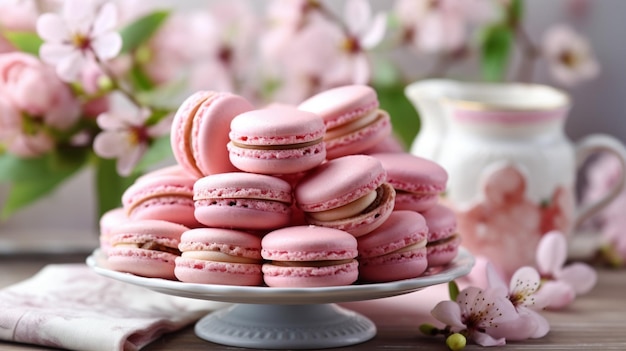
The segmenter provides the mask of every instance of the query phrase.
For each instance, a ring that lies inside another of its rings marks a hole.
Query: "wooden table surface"
[[[540,339],[507,343],[506,350],[626,350],[626,269],[618,270],[599,268],[599,282],[593,291],[579,298],[566,310],[554,312],[543,312],[551,326],[550,334]],[[418,292],[391,298],[345,303],[340,305],[358,312],[370,318],[377,325],[377,335],[369,341],[361,344],[340,348],[340,350],[447,350],[442,338],[421,335],[417,328],[421,323],[434,321],[428,313],[436,301],[448,297],[444,286],[437,286]],[[28,278],[48,263],[84,262],[85,255],[74,254],[69,256],[49,255],[9,256],[0,256],[0,288]],[[167,334],[146,347],[142,350],[235,350],[239,348],[220,345],[205,341],[195,336],[192,325],[177,332]],[[46,348],[0,341],[0,350],[13,351],[36,350],[48,350]],[[475,345],[467,345],[466,350],[486,350]]]

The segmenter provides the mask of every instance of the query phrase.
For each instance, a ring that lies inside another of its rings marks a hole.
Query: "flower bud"
[[[426,324],[421,324],[419,327],[419,329],[423,334],[428,335],[437,335],[439,331],[435,326],[431,325],[432,324],[424,323]]]
[[[446,338],[446,344],[450,350],[455,351],[459,351],[463,349],[466,345],[466,337],[463,335],[459,333],[453,333]]]

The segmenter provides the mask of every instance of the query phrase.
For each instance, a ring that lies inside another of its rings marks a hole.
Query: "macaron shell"
[[[438,202],[439,194],[445,191],[448,175],[444,168],[432,161],[427,159],[406,153],[379,153],[370,155],[379,160],[382,164],[387,173],[387,180],[396,190],[396,210],[410,210],[420,212],[428,210]]]
[[[266,234],[262,240],[262,257],[267,260],[286,261],[298,261],[341,260],[354,258],[358,255],[357,246],[357,242],[355,238],[347,232],[331,228],[311,226],[293,226],[275,230]]]
[[[199,200],[194,203],[196,207],[194,213],[196,219],[201,223],[210,227],[215,227],[259,230],[274,229],[288,224],[291,219],[291,209],[290,205],[273,201],[246,199],[233,199],[211,200]]]
[[[429,267],[440,266],[445,265],[449,263],[457,256],[458,252],[461,242],[461,238],[457,235],[450,240],[441,242],[436,244],[427,246],[427,253],[428,265]]]
[[[122,200],[123,206],[130,220],[144,220],[148,219],[161,220],[180,224],[191,227],[196,227],[200,225],[194,216],[193,187],[195,180],[191,177],[175,175],[160,175],[162,176],[147,177],[143,178],[132,185],[123,193]]]
[[[177,111],[172,125],[171,144],[174,156],[178,162],[186,171],[199,177],[211,174],[238,170],[230,162],[229,153],[226,146],[229,141],[230,122],[239,114],[252,110],[254,106],[241,96],[225,92],[199,91],[187,98]]]
[[[379,227],[367,235],[358,238],[359,258],[369,258],[384,255],[401,249],[410,245],[427,241],[428,229],[426,221],[422,215],[416,212],[410,211],[394,211],[387,220]]]
[[[393,187],[387,183],[383,183],[380,187],[382,194],[379,202],[376,206],[365,212],[353,217],[331,221],[322,221],[316,220],[305,214],[305,218],[308,224],[343,230],[351,234],[355,237],[359,237],[369,233],[377,228],[385,222],[394,210],[395,194]]]
[[[195,228],[187,231],[183,233],[180,239],[179,249],[183,252],[192,251],[217,251],[225,253],[232,256],[254,259],[261,259],[261,238],[253,234],[242,231],[218,228]]]
[[[312,170],[301,179],[294,189],[294,195],[298,207],[304,211],[309,212],[324,211],[342,206],[359,198],[379,187],[386,180],[386,172],[379,161],[375,158],[367,155],[349,155],[326,162]]]
[[[288,224],[291,219],[292,196],[291,185],[282,179],[267,175],[237,172],[210,175],[200,179],[194,185],[195,208],[194,213],[196,219],[201,223],[210,227],[219,227],[258,230],[274,229]]]
[[[428,241],[432,242],[444,239],[453,236],[457,229],[457,222],[455,212],[446,206],[441,204],[437,204],[429,210],[422,212],[428,227],[429,228]]]
[[[327,159],[332,159],[348,155],[360,153],[364,153],[369,149],[377,145],[391,135],[392,131],[391,119],[386,111],[379,110],[380,114],[376,121],[358,130],[335,139],[325,140],[326,150],[326,155]]]
[[[326,158],[326,151],[323,139],[325,128],[323,120],[318,115],[290,107],[281,106],[272,108],[255,110],[240,114],[232,120],[230,134],[229,132],[230,141],[227,146],[229,153],[230,160],[238,169],[248,172],[268,174],[283,174],[296,173],[308,170],[322,163]]]
[[[109,248],[111,247],[110,240],[111,233],[114,228],[129,221],[129,220],[124,209],[120,207],[112,209],[104,213],[101,217],[99,221],[99,227],[100,231],[99,238],[100,247],[106,255]]]
[[[178,256],[169,253],[152,250],[128,248],[119,248],[113,247],[108,250],[107,267],[115,271],[130,273],[140,276],[152,278],[160,278],[172,280],[176,278],[174,274],[175,264],[175,260]]]
[[[327,129],[333,128],[339,125],[344,124],[358,118],[364,113],[376,109],[378,105],[377,95],[374,89],[366,85],[348,85],[326,90],[315,95],[309,98],[298,105],[299,110],[314,112],[319,115],[324,119]]]
[[[359,279],[364,281],[373,282],[386,282],[419,277],[424,273],[428,265],[427,256],[427,249],[424,247],[414,250],[399,252],[382,256],[365,259],[359,259],[360,268],[359,269]]]
[[[257,286],[263,284],[263,279],[261,269],[261,264],[254,264],[234,263],[211,261],[207,261],[177,257],[175,263],[175,277],[181,281],[189,283],[228,285],[249,286]]]
[[[270,287],[321,287],[350,285],[356,281],[358,277],[358,263],[355,259],[347,263],[322,267],[278,266],[270,264],[264,264],[262,268],[264,283]]]
[[[107,267],[114,270],[131,273],[142,276],[156,278],[175,279],[174,271],[176,255],[168,252],[123,246],[116,246],[120,244],[126,244],[152,242],[173,248],[177,247],[181,236],[188,228],[181,225],[159,220],[138,220],[125,223],[111,230],[110,239],[112,247],[108,250]]]

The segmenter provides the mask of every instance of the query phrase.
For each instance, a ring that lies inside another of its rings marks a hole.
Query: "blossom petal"
[[[75,47],[71,45],[50,43],[43,43],[40,48],[39,53],[41,60],[49,64],[56,65],[74,52],[77,51]]]
[[[76,81],[86,61],[82,53],[78,51],[74,51],[69,55],[58,62],[56,69],[57,74],[63,81],[70,82]]]
[[[549,281],[543,283],[535,295],[535,303],[532,309],[537,310],[543,308],[553,309],[554,310],[561,309],[571,304],[574,300],[576,295],[574,289],[569,284],[558,281]]]
[[[505,339],[506,338],[494,338],[489,335],[485,333],[478,332],[474,332],[473,334],[472,332],[471,338],[478,344],[482,346],[499,346],[504,345],[506,344]]]
[[[128,125],[122,120],[118,118],[115,114],[107,113],[102,113],[97,117],[96,121],[99,127],[104,130],[114,131],[116,130],[127,129]]]
[[[45,13],[40,16],[37,21],[36,25],[36,29],[37,33],[44,41],[55,42],[61,42],[65,40],[69,39],[70,36],[65,23],[59,15],[51,13]]]
[[[535,315],[528,313],[530,311],[526,309],[521,311],[517,318],[506,322],[500,323],[495,327],[488,328],[486,331],[487,334],[497,339],[502,338],[509,340],[524,340],[529,338],[534,335],[538,327],[538,322],[535,317],[538,316],[542,318],[538,313],[531,311]]]
[[[73,0],[65,0],[62,11],[62,16],[64,21],[71,31],[85,35],[89,32],[89,28],[93,25],[95,10],[95,1]]]
[[[511,294],[520,295],[524,297],[529,297],[539,288],[540,280],[540,276],[538,272],[532,267],[528,266],[524,266],[515,271],[511,279],[510,284],[510,290]],[[531,301],[526,301],[529,303]]]
[[[533,318],[537,324],[535,331],[531,334],[530,338],[541,338],[545,336],[550,330],[550,325],[547,319],[537,312],[526,308],[525,312],[529,314]]]
[[[104,158],[115,158],[121,155],[129,153],[128,151],[133,147],[129,142],[130,137],[128,132],[109,131],[105,131],[100,133],[94,138],[93,147],[95,153]]]
[[[119,53],[122,47],[122,39],[120,34],[116,32],[112,32],[107,34],[99,36],[92,41],[91,46],[95,54],[99,59],[104,60],[108,60],[116,57]]]
[[[462,322],[461,315],[461,310],[459,304],[453,301],[441,301],[435,306],[431,312],[432,316],[441,322],[454,328],[462,329],[465,328],[465,324]]]
[[[344,17],[346,25],[350,34],[355,35],[361,34],[363,30],[369,26],[369,22],[371,18],[371,10],[370,6],[368,2],[364,0],[348,0],[345,5],[345,13]]]
[[[551,231],[544,235],[538,244],[536,258],[537,256],[537,265],[541,274],[553,274],[561,269],[567,258],[567,243],[564,234],[558,231]]]
[[[142,143],[137,145],[127,152],[119,157],[116,164],[116,169],[118,173],[123,176],[127,176],[131,174],[135,166],[139,161],[144,154],[147,148],[147,145]]]
[[[382,41],[384,37],[386,29],[387,23],[387,18],[386,14],[382,13],[378,13],[375,17],[372,23],[366,33],[364,33],[360,39],[360,44],[362,48],[368,49],[372,49]]]
[[[156,138],[165,135],[171,131],[171,127],[173,119],[173,115],[170,114],[170,115],[165,118],[164,118],[156,124],[148,128],[148,135],[154,138]]]
[[[587,264],[581,263],[574,263],[567,266],[556,275],[559,281],[563,281],[571,285],[574,290],[578,295],[587,293],[594,287],[597,281],[597,274],[595,270]]]
[[[103,5],[100,9],[94,21],[92,32],[92,36],[97,37],[107,32],[112,31],[115,27],[117,23],[117,9],[114,3],[108,2]]]

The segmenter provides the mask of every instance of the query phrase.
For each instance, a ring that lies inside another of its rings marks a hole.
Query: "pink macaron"
[[[106,254],[111,246],[110,241],[111,231],[120,225],[129,221],[128,217],[125,210],[120,207],[109,210],[100,217],[99,224],[100,233],[99,234],[99,241],[101,250]]]
[[[263,264],[262,269],[265,283],[271,287],[320,287],[350,285],[358,279],[358,263],[355,259],[358,253],[356,239],[349,233],[336,229],[312,226],[293,226],[279,229],[271,232],[263,237],[261,254],[264,259],[270,261]]]
[[[426,249],[428,230],[424,217],[415,211],[394,211],[385,223],[369,234],[358,238],[360,280],[374,282],[385,282],[413,278],[417,277],[423,274],[428,266]]]
[[[331,159],[346,155],[360,153],[376,145],[390,135],[392,130],[390,118],[387,112],[378,108],[379,104],[375,90],[367,85],[348,85],[327,90],[317,94],[304,101],[297,107],[302,110],[316,113],[322,117],[326,126],[326,133],[324,139],[327,151],[327,158]]]
[[[125,223],[112,229],[110,236],[111,247],[108,251],[107,267],[116,271],[132,273],[141,276],[154,278],[175,279],[174,271],[175,265],[175,260],[180,254],[178,247],[181,235],[189,229],[182,225],[160,220],[138,220]]]
[[[266,174],[285,174],[303,172],[315,167],[324,161],[326,156],[325,145],[323,141],[325,130],[324,122],[318,115],[286,106],[277,107],[255,110],[240,114],[232,120],[228,148],[232,164],[242,171]]]
[[[198,228],[187,231],[182,234],[179,246],[182,256],[176,258],[175,276],[181,281],[192,283],[230,285],[252,286],[261,285],[263,281],[261,269],[262,260],[261,255],[261,238],[252,234],[241,231],[216,228]]]
[[[386,183],[386,173],[381,163],[376,158],[365,155],[350,155],[331,160],[319,166],[304,176],[296,186],[294,192],[297,207],[305,212],[306,221],[310,224],[344,230],[352,234],[356,237],[366,234],[382,224],[392,212],[395,196],[395,192],[392,186]]]
[[[194,184],[195,218],[201,223],[210,227],[217,227],[253,230],[264,230],[275,229],[288,224],[291,220],[292,188],[290,184],[283,180],[273,176],[261,174],[241,172],[215,174],[200,179]]]
[[[393,186],[396,192],[395,205],[394,210],[410,210],[420,212],[427,210],[437,204],[440,194],[445,191],[448,175],[444,168],[438,164],[430,160],[407,153],[379,153],[370,155],[376,158],[381,162],[387,173],[387,182]]]
[[[457,255],[461,240],[460,236],[457,233],[457,225],[456,216],[453,211],[444,205],[439,204],[422,213],[429,229],[427,251],[428,249],[428,260],[429,266],[439,266],[444,265],[452,261]]]
[[[131,220],[155,219],[163,220],[180,224],[190,227],[196,227],[200,225],[194,216],[193,187],[196,179],[186,174],[158,174],[147,175],[142,177],[129,187],[126,190],[122,196],[122,205]]]
[[[187,98],[178,109],[173,120],[170,139],[172,151],[175,159],[187,172],[198,177],[216,173],[235,171],[238,170],[231,164],[226,146],[229,141],[228,135],[231,121],[236,115],[253,109],[252,104],[242,97],[228,92],[198,91]]]

